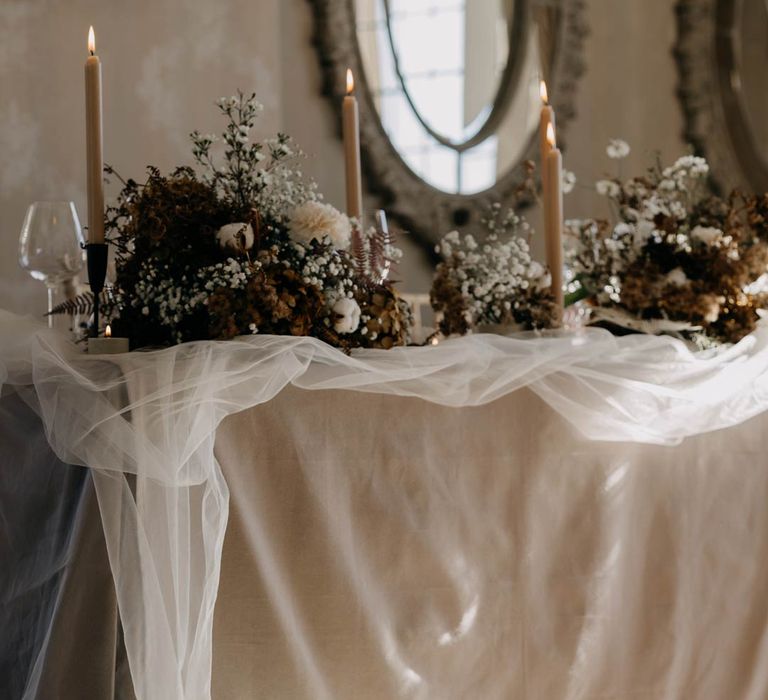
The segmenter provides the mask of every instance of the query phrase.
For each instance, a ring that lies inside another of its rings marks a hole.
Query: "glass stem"
[[[54,295],[54,288],[48,284],[47,288],[48,308],[48,316],[47,314],[48,326],[49,328],[53,328],[53,315],[50,314],[53,309]]]

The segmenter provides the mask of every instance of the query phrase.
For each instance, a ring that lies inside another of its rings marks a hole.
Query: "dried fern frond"
[[[367,244],[362,229],[358,226],[354,226],[352,231],[350,251],[353,267],[356,275],[361,282],[368,282],[370,278],[368,262]]]
[[[390,274],[396,263],[393,253],[396,249],[396,242],[394,233],[389,230],[384,210],[377,210],[376,215],[376,226],[368,238],[368,267],[369,275],[375,284],[383,284],[390,278]]]
[[[92,292],[86,291],[57,305],[49,312],[45,315],[59,315],[63,314],[72,315],[89,315],[93,313],[94,300],[94,296]],[[101,292],[100,299],[100,308],[103,310],[109,307],[113,302],[113,297],[111,289],[105,289]]]

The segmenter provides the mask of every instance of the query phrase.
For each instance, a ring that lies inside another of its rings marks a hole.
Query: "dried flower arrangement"
[[[457,231],[449,232],[435,249],[444,259],[437,267],[430,294],[431,304],[436,313],[443,314],[438,326],[441,333],[462,335],[485,326],[506,326],[521,329],[537,329],[549,327],[554,316],[554,299],[550,291],[551,277],[543,266],[531,258],[528,240],[531,234],[531,226],[512,209],[504,211],[500,204],[494,204],[488,216],[482,222],[486,230],[480,234],[479,242],[471,233],[462,238]]]
[[[704,159],[686,155],[667,168],[657,164],[644,176],[622,181],[618,178],[597,181],[596,190],[608,198],[616,212],[616,223],[597,220],[575,220],[566,222],[566,231],[574,241],[566,255],[573,275],[568,288],[570,301],[586,299],[592,308],[592,319],[613,329],[674,334],[704,347],[714,344],[736,342],[753,330],[768,299],[763,284],[768,267],[768,197],[732,193],[725,199],[710,194],[706,180],[710,168]],[[630,151],[624,142],[617,141],[609,145],[609,156],[620,159]]]
[[[358,223],[322,201],[313,183],[307,183],[295,163],[300,154],[287,135],[263,142],[251,142],[250,134],[261,108],[253,95],[238,95],[216,103],[228,122],[222,137],[224,148],[222,165],[213,156],[217,137],[192,133],[193,155],[203,174],[184,166],[165,176],[151,166],[145,183],[120,179],[123,186],[116,205],[107,211],[107,237],[116,250],[116,278],[107,312],[115,333],[129,337],[133,347],[161,346],[203,339],[228,339],[238,335],[259,333],[314,336],[344,350],[357,347],[386,348],[407,343],[411,316],[406,303],[400,298],[386,275],[399,254],[387,232],[373,228],[364,232]]]

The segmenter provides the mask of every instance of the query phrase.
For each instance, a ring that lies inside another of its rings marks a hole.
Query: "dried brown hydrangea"
[[[585,298],[594,306],[611,311],[611,322],[621,323],[625,318],[627,327],[647,327],[656,333],[660,327],[657,322],[677,324],[675,332],[704,345],[714,342],[737,342],[754,329],[768,297],[753,285],[768,269],[768,197],[748,196],[735,192],[726,198],[715,197],[706,187],[707,165],[703,158],[684,156],[671,166],[653,168],[647,176],[623,182],[617,179],[598,182],[598,190],[612,200],[619,214],[617,224],[588,220],[568,222],[568,230],[576,242],[569,252],[569,262],[575,277],[570,286],[574,298]]]
[[[385,286],[377,286],[357,300],[361,308],[362,327],[358,332],[360,346],[370,348],[389,349],[393,347],[406,345],[409,341],[412,318],[409,306],[397,293],[394,288]]]
[[[210,337],[214,339],[227,339],[251,333],[257,329],[259,333],[282,335],[315,335],[324,313],[324,299],[317,288],[304,282],[296,272],[279,264],[274,264],[265,268],[248,283],[244,293],[230,288],[217,289],[208,300],[209,328]]]

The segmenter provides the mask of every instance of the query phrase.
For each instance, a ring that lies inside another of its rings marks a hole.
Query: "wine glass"
[[[83,237],[80,223],[73,201],[40,201],[34,203],[28,208],[22,228],[19,243],[19,258],[20,266],[30,273],[32,277],[45,283],[48,293],[48,313],[52,311],[55,292],[60,285],[74,278],[82,268],[84,262]],[[48,314],[48,325],[53,328],[53,317]]]

